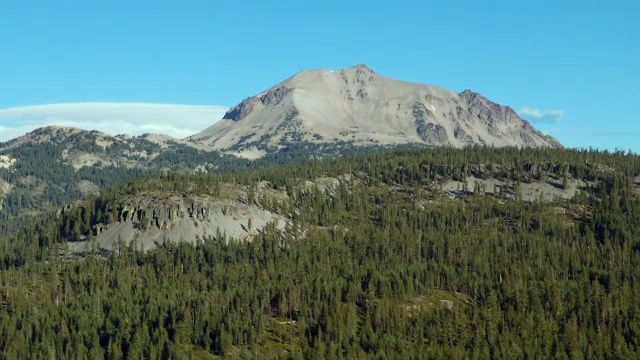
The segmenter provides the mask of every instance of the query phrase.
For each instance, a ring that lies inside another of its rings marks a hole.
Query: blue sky
[[[301,70],[315,68],[338,69],[364,62],[382,75],[408,81],[433,84],[458,91],[472,88],[496,102],[513,107],[540,129],[558,138],[565,146],[640,150],[640,4],[637,0],[533,1],[405,1],[216,1],[67,1],[0,0],[0,109],[42,104],[96,102],[127,102],[231,106]],[[0,131],[16,124],[0,117]]]

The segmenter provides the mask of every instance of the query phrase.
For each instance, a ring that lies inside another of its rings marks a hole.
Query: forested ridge
[[[499,149],[472,147],[459,150],[444,148],[394,151],[300,163],[263,170],[215,175],[174,173],[147,175],[84,200],[76,209],[65,216],[26,227],[0,242],[0,358],[136,359],[141,358],[301,358],[334,359],[511,358],[632,359],[640,357],[640,191],[633,178],[640,173],[640,157],[632,154],[551,149]],[[289,222],[284,232],[272,226],[251,241],[235,241],[220,234],[203,239],[196,246],[169,239],[161,248],[144,253],[124,243],[109,252],[92,252],[79,261],[67,255],[65,241],[90,231],[91,224],[105,220],[123,198],[145,191],[168,191],[180,194],[219,194],[221,184],[238,184],[253,190],[257,182],[264,182],[288,194],[287,201],[275,201],[251,192],[254,201],[271,210],[288,216]],[[585,184],[580,194],[571,200],[523,201],[511,190],[526,182],[543,181],[550,177],[562,183],[580,178]],[[464,192],[452,199],[441,191],[442,182],[467,176],[500,178],[513,184],[503,193]],[[303,185],[319,177],[341,177],[350,176],[336,188],[324,190]]]
[[[131,138],[113,137],[93,131],[73,129],[42,128],[25,137],[47,136],[48,141],[27,141],[18,138],[0,145],[0,154],[17,160],[14,166],[0,169],[0,232],[12,232],[59,209],[65,205],[90,193],[101,192],[116,185],[120,185],[146,174],[152,177],[168,172],[192,173],[197,172],[224,174],[239,173],[291,163],[303,158],[344,155],[369,152],[382,149],[378,147],[355,147],[347,143],[337,142],[331,145],[287,144],[278,152],[271,152],[262,158],[251,161],[215,151],[210,152],[196,149],[180,143],[170,142],[163,147],[147,140],[144,136]],[[95,160],[94,164],[80,166],[73,161],[84,157]],[[101,141],[111,143],[105,146]]]

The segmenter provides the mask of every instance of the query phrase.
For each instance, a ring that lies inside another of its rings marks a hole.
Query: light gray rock
[[[468,144],[478,144],[499,146],[562,147],[558,141],[539,132],[526,121],[520,118],[513,109],[492,102],[480,94],[467,90],[459,93],[430,85],[412,83],[390,79],[376,73],[365,65],[358,65],[338,71],[316,70],[303,71],[267,90],[244,100],[225,115],[221,121],[186,140],[203,147],[218,150],[239,151],[257,146],[276,148],[290,142],[328,143],[338,141],[346,141],[361,145],[390,145],[415,143],[428,145],[461,147]]]
[[[141,194],[124,202],[115,209],[115,218],[109,218],[107,222],[92,225],[92,233],[97,249],[112,250],[120,240],[125,246],[135,241],[137,247],[148,250],[161,246],[165,241],[176,243],[181,242],[193,243],[210,237],[217,238],[223,235],[230,239],[247,240],[256,235],[272,223],[277,229],[283,230],[287,222],[283,216],[276,214],[252,204],[204,196],[192,196],[186,197],[175,194],[158,192],[154,194]],[[80,241],[70,242],[69,246],[75,252],[83,252],[90,249],[90,241],[85,237]],[[68,207],[62,212],[73,209]]]

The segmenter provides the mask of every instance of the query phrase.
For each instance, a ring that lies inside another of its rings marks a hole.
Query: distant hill
[[[0,232],[5,224],[15,225],[18,217],[30,216],[51,213],[73,200],[80,197],[98,193],[111,186],[122,183],[142,174],[152,172],[193,172],[235,173],[289,163],[306,158],[344,155],[356,152],[372,151],[380,147],[356,148],[346,143],[322,144],[292,144],[282,151],[272,153],[252,161],[186,141],[159,134],[147,134],[135,137],[124,135],[113,136],[97,131],[88,131],[75,128],[51,126],[37,129],[22,136],[0,144]]]
[[[231,168],[224,162],[238,164],[238,158],[223,155],[217,152],[205,152],[186,145],[183,141],[166,136],[150,134],[134,137],[124,135],[113,136],[96,131],[89,131],[65,127],[45,127],[33,131],[13,140],[0,144],[0,220],[15,222],[13,219],[17,216],[42,214],[59,208],[69,201],[79,197],[97,193],[110,186],[118,184],[149,171],[206,171],[214,167]]]

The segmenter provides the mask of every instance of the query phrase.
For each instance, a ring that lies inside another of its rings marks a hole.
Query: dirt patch
[[[323,194],[328,191],[331,196],[335,196],[335,190],[339,187],[341,183],[351,184],[354,180],[350,174],[346,174],[336,177],[321,177],[317,178],[312,181],[308,179],[304,184],[304,189],[307,191],[313,191],[317,188]]]
[[[4,209],[3,208],[5,198],[6,200],[6,195],[11,192],[12,188],[13,190],[13,185],[4,181],[0,180],[0,210]]]
[[[503,187],[507,185],[505,182],[494,178],[483,179],[472,176],[467,177],[465,182],[460,181],[450,180],[443,184],[442,190],[453,196],[466,192],[470,193],[474,193],[477,191],[484,193],[492,194],[500,192]]]
[[[0,169],[4,168],[5,169],[9,169],[13,167],[17,161],[15,158],[12,158],[6,155],[0,155]]]
[[[77,184],[78,188],[80,191],[84,196],[98,194],[100,189],[98,185],[94,183],[87,180],[82,180]]]
[[[262,150],[260,150],[254,147],[250,147],[250,148],[245,149],[235,152],[227,152],[228,154],[236,156],[242,158],[250,160],[253,160],[261,158],[266,155],[266,151]]]
[[[114,141],[111,139],[104,137],[98,137],[95,141],[96,145],[97,145],[105,149],[110,146],[114,144]]]
[[[13,188],[13,185],[9,183],[2,180],[0,180],[0,196],[8,194]]]
[[[520,195],[524,201],[533,201],[540,200],[548,202],[548,201],[552,201],[558,198],[565,199],[571,199],[576,196],[580,188],[586,184],[582,181],[572,179],[567,181],[566,188],[563,186],[561,181],[553,179],[548,180],[550,181],[544,182],[521,183]]]
[[[37,186],[40,182],[40,180],[36,177],[32,175],[28,175],[28,176],[21,177],[18,181],[19,184],[26,187],[33,187]]]
[[[410,315],[425,311],[431,311],[439,309],[444,309],[452,311],[458,309],[465,308],[469,306],[473,303],[473,299],[467,295],[457,292],[449,292],[436,290],[431,294],[418,296],[407,300],[402,306],[406,312]]]

